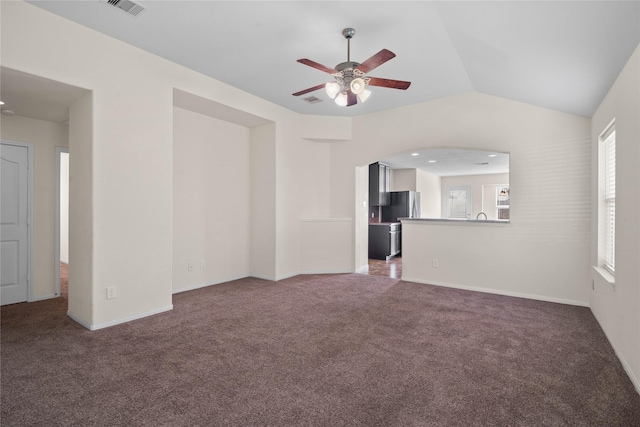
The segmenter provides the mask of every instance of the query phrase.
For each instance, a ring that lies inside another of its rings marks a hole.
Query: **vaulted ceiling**
[[[640,41],[640,1],[582,1],[437,2],[415,1],[135,1],[147,9],[134,18],[101,0],[87,1],[29,1],[35,5],[170,60],[299,113],[341,116],[355,116],[473,91],[484,93],[587,117],[591,116]],[[407,91],[374,87],[367,103],[340,108],[321,90],[310,93],[323,101],[312,105],[291,93],[332,80],[330,75],[295,61],[305,57],[332,68],[347,58],[347,45],[341,33],[346,26],[356,28],[356,34],[351,43],[351,60],[361,62],[385,47],[398,55],[371,72],[372,76],[411,81],[412,85]]]

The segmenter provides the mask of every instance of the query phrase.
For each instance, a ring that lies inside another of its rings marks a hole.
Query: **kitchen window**
[[[599,245],[599,265],[613,275],[615,272],[615,232],[616,220],[615,216],[616,182],[616,132],[613,122],[600,136],[599,153],[599,166],[598,170],[599,182],[599,210],[598,208],[599,226],[598,239]]]
[[[506,220],[510,219],[510,190],[508,185],[501,185],[496,187],[496,199],[497,219],[504,219]]]
[[[444,214],[443,218],[454,219],[469,219],[472,211],[472,203],[471,186],[458,186],[456,187],[452,187],[446,188],[443,194],[444,198],[443,202]]]

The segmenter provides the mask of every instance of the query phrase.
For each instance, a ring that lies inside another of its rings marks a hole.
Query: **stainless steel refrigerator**
[[[415,191],[401,191],[397,192],[390,192],[390,205],[381,207],[381,222],[398,222],[398,218],[420,218],[420,193]]]

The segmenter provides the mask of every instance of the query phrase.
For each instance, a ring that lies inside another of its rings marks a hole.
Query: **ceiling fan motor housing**
[[[335,70],[339,72],[345,71],[346,70],[353,69],[357,68],[360,64],[360,63],[352,61],[348,61],[339,64],[335,66]]]

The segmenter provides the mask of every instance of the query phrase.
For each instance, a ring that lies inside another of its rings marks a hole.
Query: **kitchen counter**
[[[407,221],[426,222],[435,222],[458,223],[478,223],[501,224],[509,224],[511,220],[487,220],[465,219],[454,219],[432,218],[399,218],[403,222]]]
[[[402,223],[400,222],[376,222],[374,223],[372,222],[368,224],[371,225],[382,225],[386,226],[393,225],[399,225]]]

